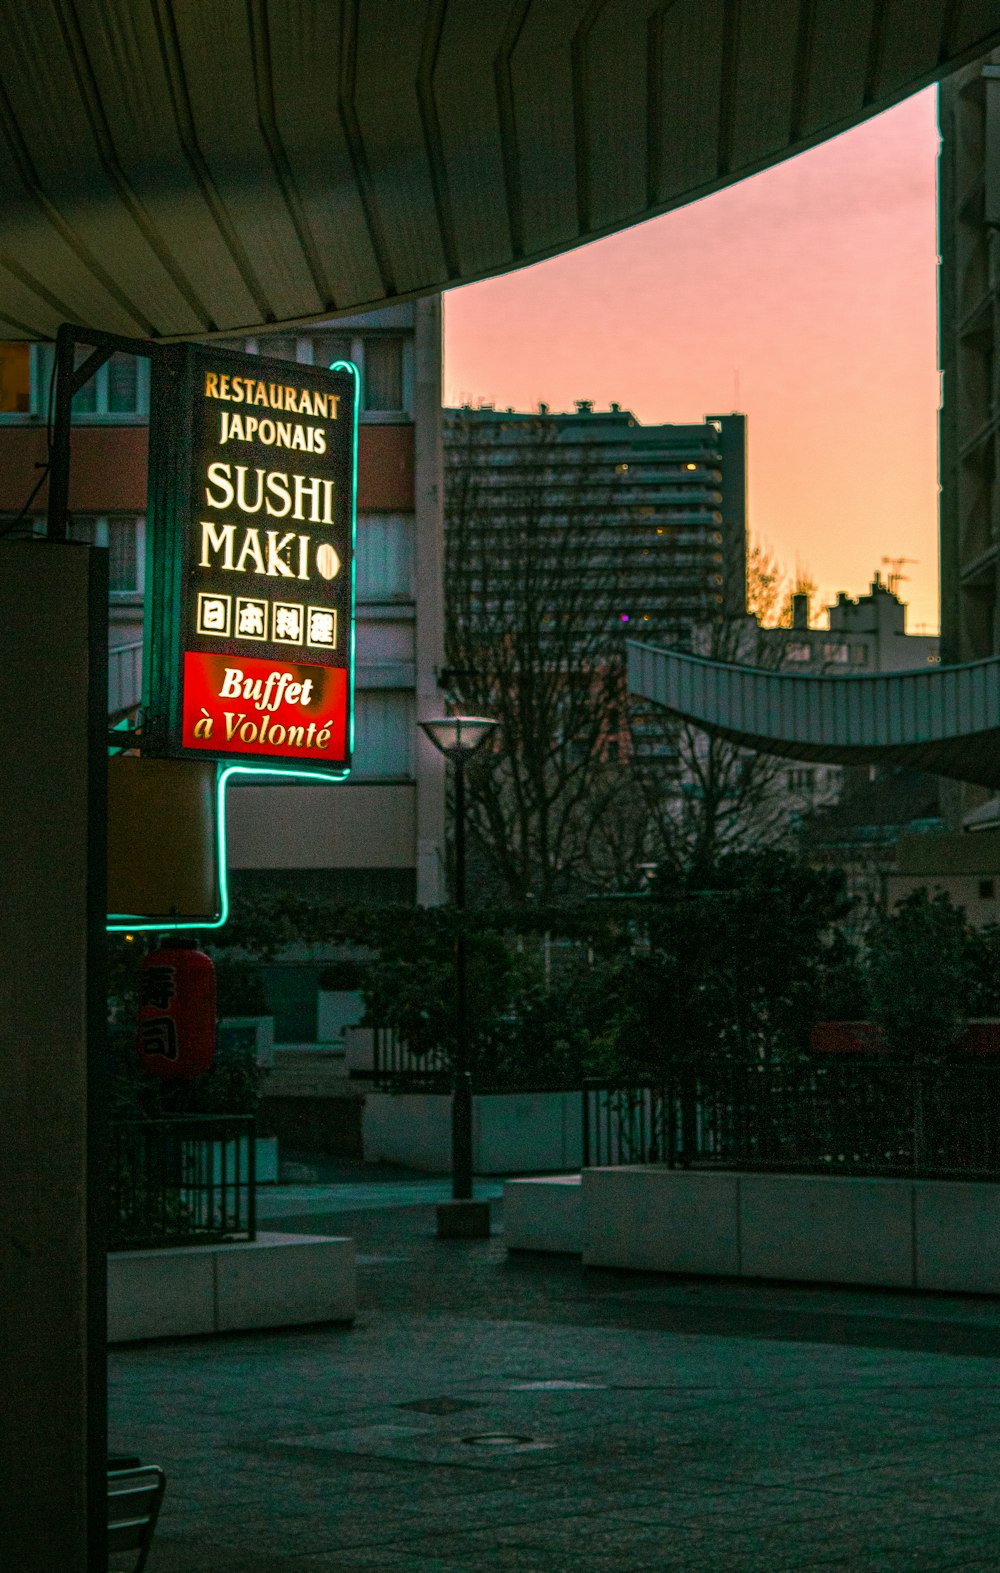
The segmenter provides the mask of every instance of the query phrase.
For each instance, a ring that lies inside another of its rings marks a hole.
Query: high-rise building
[[[943,385],[940,431],[941,513],[940,517],[942,661],[949,663],[977,660],[1000,653],[1000,359],[996,353],[1000,342],[1000,54],[999,50],[942,81],[940,89],[941,152],[939,166],[939,348]]]
[[[567,615],[585,632],[591,659],[623,657],[623,635],[635,634],[690,649],[697,629],[746,613],[746,419],[741,413],[708,418],[698,425],[645,425],[615,403],[606,412],[581,399],[573,412],[557,413],[542,405],[534,412],[467,407],[445,411],[446,524],[455,574],[461,576],[468,605],[478,596],[507,597],[510,617],[532,615],[530,606],[514,607],[519,531],[542,532],[551,538],[554,561],[538,616],[555,631]],[[633,761],[663,764],[676,753],[663,717],[633,705],[628,745]],[[472,583],[489,563],[490,585]]]
[[[446,410],[444,427],[447,471],[474,471],[489,478],[477,497],[482,528],[501,528],[515,516],[517,494],[526,495],[532,476],[547,466],[556,493],[547,504],[553,518],[562,509],[578,523],[572,556],[587,576],[613,566],[621,602],[615,621],[655,638],[688,643],[692,626],[725,615],[742,615],[746,600],[746,418],[739,414],[711,417],[696,425],[645,425],[615,403],[606,411],[596,411],[590,401],[580,399],[572,413],[554,413],[542,404],[536,412],[499,411],[490,406]]]

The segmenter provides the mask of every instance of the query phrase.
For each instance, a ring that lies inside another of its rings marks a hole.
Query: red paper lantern
[[[163,1079],[194,1079],[204,1074],[213,1064],[216,1040],[216,987],[214,966],[210,958],[195,947],[195,941],[178,938],[146,956],[140,968],[140,1004],[136,1046],[140,1062],[149,1073]]]

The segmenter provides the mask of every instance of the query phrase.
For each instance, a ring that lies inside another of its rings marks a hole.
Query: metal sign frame
[[[331,781],[348,776],[353,746],[355,665],[355,560],[359,376],[351,362],[337,362],[329,371],[204,345],[166,346],[153,360],[150,433],[150,511],[152,519],[152,570],[146,585],[143,752],[152,757],[213,758],[226,765],[294,766],[296,771]],[[207,382],[223,387],[252,385],[258,391],[335,400],[336,417],[319,429],[327,450],[317,454],[264,446],[239,437],[230,456],[227,442],[206,438],[206,421],[218,414],[224,431],[234,418],[298,437],[307,429],[293,418],[283,422],[266,408],[260,421],[220,395],[205,393]],[[287,491],[294,485],[300,531],[260,530],[265,482],[282,486],[285,514],[292,510]],[[215,699],[231,683],[273,682],[270,714],[238,705],[223,713]],[[336,653],[310,647],[314,616],[332,626]],[[204,520],[212,487],[227,489],[234,498],[212,521]],[[235,621],[241,609],[252,610],[265,631],[241,636]],[[210,632],[199,624],[203,604],[225,614],[224,629]],[[297,641],[280,648],[278,615],[296,619]],[[257,509],[238,511],[249,472],[255,472]],[[191,699],[202,682],[212,684],[212,714]],[[311,491],[311,517],[303,516],[306,487],[326,487],[322,509]],[[301,696],[302,713],[281,706],[281,693]],[[272,714],[282,737],[272,746],[268,732]],[[239,572],[247,547],[252,545],[251,572]],[[198,735],[192,718],[199,713],[208,732]],[[240,535],[243,531],[243,554],[235,561]],[[310,517],[324,535],[310,534]],[[300,740],[286,751],[285,735]],[[211,553],[225,560],[205,565]],[[238,582],[221,583],[222,571]],[[278,600],[284,585],[291,601]],[[230,530],[223,549],[219,535]],[[200,530],[200,558],[194,540]]]
[[[69,496],[71,461],[72,404],[74,396],[117,351],[150,360],[156,384],[178,378],[181,346],[161,344],[64,323],[57,334],[50,407],[46,537],[51,540],[68,540],[70,519]],[[335,783],[345,780],[348,768],[334,770],[271,758],[259,764],[228,761],[216,770],[216,799],[218,906],[213,915],[148,918],[137,913],[116,913],[107,915],[106,926],[109,932],[165,931],[174,929],[213,930],[225,926],[230,912],[226,862],[226,788],[232,778],[306,779],[314,783]],[[344,361],[334,368],[346,370],[354,382],[351,441],[350,531],[351,535],[348,754],[353,754],[356,574],[354,548],[356,537],[357,450],[359,401],[357,368]],[[155,516],[162,499],[154,487],[166,486],[177,433],[150,420],[150,495],[148,509]],[[108,749],[149,750],[145,723],[141,728],[114,729],[107,735]],[[154,557],[146,579],[145,628],[158,616],[154,597],[169,582]],[[92,351],[77,367],[77,350],[83,345]],[[262,357],[248,357],[256,368],[262,364]],[[211,758],[211,754],[193,753],[186,757]],[[288,363],[269,361],[285,370]],[[148,693],[149,680],[144,674],[144,688]]]

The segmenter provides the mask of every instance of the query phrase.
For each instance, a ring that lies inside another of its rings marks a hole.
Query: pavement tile
[[[946,1573],[1000,1573],[1000,1472],[994,1438],[1000,1435],[1000,1303],[949,1297],[690,1281],[583,1270],[574,1260],[507,1258],[501,1240],[441,1244],[433,1238],[433,1209],[364,1175],[352,1196],[306,1189],[274,1199],[303,1208],[311,1232],[353,1233],[361,1256],[362,1312],[353,1330],[321,1328],[155,1343],[111,1352],[113,1444],[165,1465],[169,1487],[149,1573],[569,1573]],[[462,1437],[493,1430],[526,1434],[552,1447],[481,1459]]]

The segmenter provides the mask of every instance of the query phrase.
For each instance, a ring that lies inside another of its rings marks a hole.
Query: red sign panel
[[[312,762],[343,762],[347,752],[347,673],[346,669],[245,657],[187,652],[184,658],[184,690],[182,740],[185,748],[202,749],[213,754],[257,755],[308,760]]]

